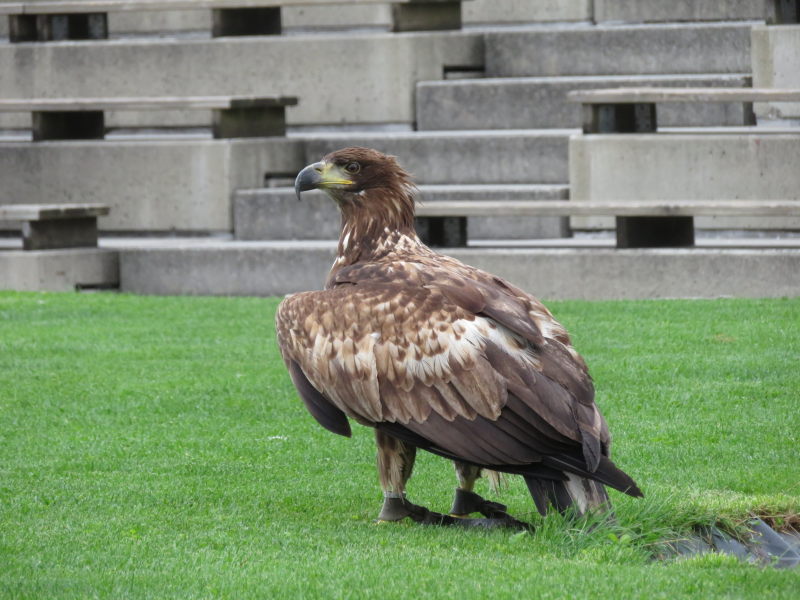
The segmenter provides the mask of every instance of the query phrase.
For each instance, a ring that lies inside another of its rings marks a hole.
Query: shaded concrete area
[[[761,566],[782,569],[794,568],[800,565],[800,532],[793,529],[776,530],[761,519],[755,518],[748,521],[746,531],[737,536],[733,536],[715,526],[698,529],[695,535],[668,543],[657,557],[664,559],[677,558],[713,552],[734,556],[743,561]]]

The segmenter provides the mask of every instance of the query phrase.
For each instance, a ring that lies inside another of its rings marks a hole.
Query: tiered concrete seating
[[[8,2],[0,6],[0,15],[9,15],[9,38],[12,43],[37,41],[44,42],[69,40],[108,39],[108,13],[119,12],[198,10],[211,10],[212,36],[279,35],[283,32],[281,11],[283,6],[297,7],[336,4],[335,0],[75,0],[30,0],[18,2]],[[361,5],[379,2],[391,5],[391,30],[396,32],[430,30],[457,29],[461,28],[461,0],[360,0]]]
[[[569,137],[579,135],[580,107],[564,102],[568,90],[629,86],[747,88],[750,84],[750,32],[759,2],[744,0],[668,3],[645,0],[508,2],[505,12],[489,0],[465,2],[464,21],[505,23],[536,19],[543,23],[442,32],[393,34],[379,31],[380,10],[356,24],[330,7],[313,8],[323,22],[296,13],[288,35],[239,38],[191,35],[58,44],[0,44],[0,95],[6,98],[274,94],[297,96],[299,105],[286,109],[289,136],[213,141],[208,133],[154,140],[117,133],[102,141],[4,143],[0,180],[9,182],[6,201],[66,201],[72,197],[109,203],[113,211],[99,223],[107,231],[230,233],[238,240],[103,241],[120,252],[120,286],[141,293],[278,294],[321,286],[332,259],[338,216],[320,195],[297,203],[288,189],[260,187],[288,183],[300,167],[343,145],[368,145],[396,155],[417,176],[429,215],[442,215],[460,204],[470,219],[470,232],[477,245],[451,252],[467,261],[490,269],[546,297],[606,297],[794,295],[800,291],[785,275],[798,256],[796,249],[712,249],[704,239],[694,249],[615,249],[611,239],[565,240],[566,219],[553,214],[536,226],[520,221],[518,214],[545,214],[548,202],[565,201],[570,180]],[[670,127],[745,126],[753,115],[739,103],[681,106],[659,105],[661,125]],[[158,120],[139,113],[108,114],[110,126],[197,125],[198,118],[169,114]],[[522,203],[519,213],[487,217],[479,211],[479,200]],[[513,248],[512,238],[546,237],[539,247]],[[355,25],[356,31],[317,33],[318,29]],[[560,205],[568,215],[576,206]],[[542,249],[558,242],[563,248]]]
[[[15,245],[0,253],[0,290],[34,291],[39,290],[55,291],[72,290],[76,288],[111,288],[119,285],[118,252],[97,248],[98,233],[96,217],[108,214],[110,207],[100,204],[69,204],[65,205],[0,205],[0,221],[17,223],[22,232],[21,249]]]
[[[742,89],[619,89],[570,92],[570,99],[584,104],[584,132],[593,135],[573,137],[570,143],[571,197],[576,200],[735,200],[742,199],[760,201],[791,199],[800,200],[800,172],[796,158],[800,153],[800,130],[758,129],[736,134],[698,130],[678,133],[658,133],[657,103],[674,102],[720,102],[739,101],[751,112],[753,103],[768,101],[800,101],[800,90]],[[726,220],[726,227],[800,229],[800,221],[796,217],[769,220],[749,219],[744,221]]]

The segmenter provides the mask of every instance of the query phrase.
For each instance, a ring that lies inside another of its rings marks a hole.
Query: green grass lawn
[[[355,426],[353,440],[334,436],[317,425],[301,405],[280,360],[273,329],[275,299],[161,298],[106,294],[0,294],[0,598],[274,598],[560,598],[800,597],[800,571],[765,570],[717,555],[654,562],[663,540],[683,536],[693,524],[720,521],[732,527],[752,511],[785,521],[800,513],[800,300],[748,300],[549,303],[586,358],[597,384],[597,399],[615,436],[614,460],[639,482],[647,498],[637,500],[612,492],[619,524],[595,527],[554,516],[539,520],[521,480],[513,477],[500,497],[514,515],[537,522],[535,534],[373,524],[381,503],[371,431]],[[410,485],[410,498],[435,510],[447,510],[455,484],[451,465],[438,457],[422,455]]]

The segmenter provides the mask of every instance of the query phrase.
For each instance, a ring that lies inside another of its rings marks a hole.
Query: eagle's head
[[[305,167],[298,175],[295,182],[295,189],[299,199],[301,192],[313,189],[321,189],[340,204],[354,201],[373,189],[380,194],[396,195],[413,193],[414,189],[409,174],[401,168],[394,157],[383,154],[373,149],[358,147],[348,147],[328,154],[321,161]]]

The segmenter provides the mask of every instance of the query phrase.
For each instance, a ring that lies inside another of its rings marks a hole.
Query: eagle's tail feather
[[[607,457],[601,456],[597,469],[590,473],[581,461],[567,456],[549,456],[543,458],[542,463],[554,469],[562,470],[567,474],[571,473],[592,479],[616,489],[633,497],[643,497],[643,494],[633,479],[626,473],[620,469]]]
[[[605,507],[610,509],[610,502],[604,486],[600,482],[566,472],[566,480],[554,480],[525,476],[525,481],[538,511],[542,515],[546,515],[550,506],[562,513],[571,508],[575,510],[577,514],[582,515],[591,510]]]

